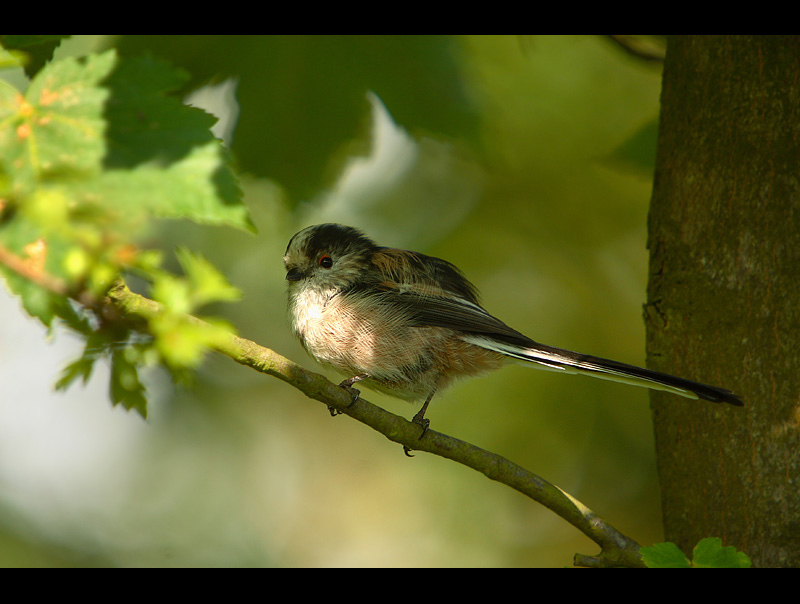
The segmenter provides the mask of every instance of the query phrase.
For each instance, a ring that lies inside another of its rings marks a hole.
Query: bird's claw
[[[360,390],[355,388],[350,384],[354,383],[349,379],[340,382],[339,386],[347,390],[351,395],[351,400],[347,407],[348,408],[352,406],[359,399],[360,395]],[[332,417],[334,417],[343,413],[338,409],[329,405],[328,409]]]
[[[359,399],[360,395],[360,390],[353,387],[349,382],[349,380],[345,380],[338,385],[348,391],[351,395],[351,401],[348,405],[348,407],[352,406]]]
[[[419,413],[412,418],[412,423],[419,425],[422,429],[422,433],[420,434],[419,439],[422,439],[428,431],[430,423],[430,420],[424,417],[421,412]],[[404,445],[403,448],[405,455],[409,457],[415,457],[411,453],[412,449]]]
[[[422,439],[428,431],[430,424],[430,420],[426,418],[422,417],[418,414],[413,417],[412,422],[422,427],[422,432],[419,437],[419,439]]]

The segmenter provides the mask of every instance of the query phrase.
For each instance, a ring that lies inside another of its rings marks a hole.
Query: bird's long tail
[[[475,334],[463,338],[471,343],[503,354],[540,368],[574,374],[579,374],[673,393],[687,398],[700,399],[718,403],[726,403],[737,406],[744,406],[743,400],[739,396],[728,390],[681,378],[664,373],[619,362],[530,342],[536,345],[523,347]]]

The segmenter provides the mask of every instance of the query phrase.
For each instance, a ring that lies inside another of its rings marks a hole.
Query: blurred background
[[[322,371],[293,339],[287,326],[282,256],[291,234],[309,224],[332,220],[361,227],[381,245],[410,248],[455,262],[480,289],[485,308],[515,328],[540,342],[640,365],[644,363],[643,305],[647,272],[646,229],[660,85],[660,65],[633,58],[603,36],[365,36],[123,37],[83,36],[63,42],[55,58],[116,46],[123,55],[147,52],[167,59],[193,74],[185,99],[220,117],[216,132],[231,148],[242,174],[241,186],[259,234],[173,222],[159,224],[144,245],[169,251],[182,244],[204,254],[244,292],[243,302],[209,309],[231,321],[241,334],[316,371]],[[574,552],[594,554],[599,548],[563,520],[505,486],[447,460],[420,453],[408,460],[399,445],[347,417],[331,418],[326,408],[286,385],[219,356],[208,356],[193,387],[177,387],[159,370],[146,375],[151,407],[148,420],[109,405],[106,375],[99,366],[88,385],[57,394],[52,388],[64,365],[79,355],[83,345],[64,332],[47,333],[0,287],[0,566],[570,566]],[[437,397],[428,412],[433,428],[506,457],[563,488],[623,532],[645,545],[663,539],[647,390],[514,366],[459,384]],[[416,406],[364,390],[367,399],[410,419]]]

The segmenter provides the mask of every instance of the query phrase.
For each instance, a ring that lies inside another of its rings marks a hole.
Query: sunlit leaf
[[[111,358],[112,363],[109,390],[109,395],[114,405],[120,404],[128,410],[135,410],[143,417],[147,417],[147,404],[144,387],[139,379],[137,365],[128,358],[127,351],[122,349],[114,349]]]
[[[218,269],[200,255],[192,252],[185,248],[179,248],[176,253],[192,287],[192,295],[195,303],[198,307],[211,302],[220,301],[235,301],[241,299],[241,291],[231,285]]]
[[[110,92],[98,84],[114,69],[117,55],[112,51],[99,55],[92,55],[83,60],[71,58],[49,64],[34,78],[24,96],[17,97],[13,113],[0,123],[0,162],[19,171],[18,185],[33,186],[34,182],[46,178],[66,178],[85,177],[98,172],[106,152],[104,106]]]
[[[691,568],[691,563],[679,548],[674,543],[668,542],[657,543],[652,546],[641,548],[640,552],[645,565],[650,568]]]
[[[750,558],[742,552],[738,551],[732,546],[722,546],[722,542],[720,538],[704,538],[695,547],[693,553],[693,566],[701,568],[748,568],[752,565]]]

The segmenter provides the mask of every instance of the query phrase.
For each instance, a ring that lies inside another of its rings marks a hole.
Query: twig
[[[84,290],[78,291],[71,291],[66,281],[43,271],[44,258],[24,258],[14,253],[0,243],[0,263],[27,280],[42,287],[46,290],[54,294],[72,298],[85,306],[94,307],[98,301],[90,292]]]

